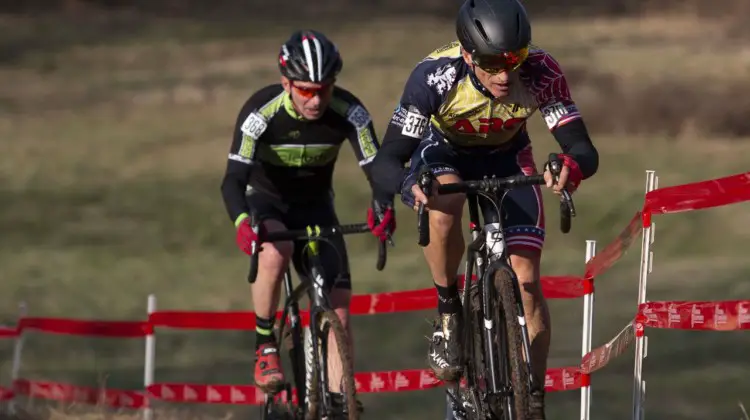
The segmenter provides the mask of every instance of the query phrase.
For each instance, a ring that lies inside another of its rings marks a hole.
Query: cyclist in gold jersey
[[[419,202],[429,207],[430,244],[423,250],[437,290],[439,318],[429,347],[428,361],[439,380],[458,381],[461,370],[461,305],[456,284],[456,277],[465,247],[460,223],[465,199],[463,194],[427,197],[415,183],[419,172],[427,166],[442,184],[487,177],[537,173],[526,122],[538,110],[563,151],[558,155],[565,164],[557,184],[545,165],[546,185],[559,195],[564,187],[571,193],[598,169],[598,155],[572,97],[560,65],[550,54],[531,44],[531,27],[524,7],[516,0],[466,0],[459,12],[457,27],[458,40],[435,50],[416,65],[408,79],[372,167],[374,187],[384,194],[400,193],[404,204],[416,209]],[[540,285],[540,262],[545,233],[543,205],[540,187],[532,186],[510,190],[503,201],[504,233],[512,265],[519,278],[531,342],[532,362],[537,383],[544,384],[551,330],[549,313]],[[531,402],[532,419],[544,419],[544,389],[532,391]],[[496,221],[495,210],[480,199],[486,223]],[[410,168],[403,167],[410,159]]]

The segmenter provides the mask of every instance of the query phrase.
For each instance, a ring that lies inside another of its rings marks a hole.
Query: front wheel
[[[306,420],[312,420],[331,419],[331,407],[324,407],[324,393],[329,393],[329,383],[328,367],[331,362],[340,368],[342,373],[340,392],[343,394],[347,420],[359,420],[359,413],[356,398],[356,388],[353,375],[353,364],[350,355],[346,332],[334,310],[326,310],[317,314],[317,327],[311,326],[306,344],[307,392],[307,409]],[[330,334],[335,341],[338,351],[329,355],[328,343]],[[318,354],[314,354],[312,340],[317,340]],[[326,372],[325,376],[320,374]]]
[[[499,354],[501,371],[501,375],[512,388],[512,396],[510,404],[497,401],[493,406],[493,410],[498,417],[516,420],[524,420],[528,418],[529,402],[529,383],[530,375],[525,362],[523,332],[519,321],[523,314],[519,312],[519,307],[516,297],[514,286],[515,277],[507,266],[498,268],[494,275],[494,284],[497,298],[494,310],[494,318],[497,325],[502,327],[496,337],[496,348],[506,350]],[[505,339],[505,343],[498,342]],[[506,415],[501,417],[501,412]]]

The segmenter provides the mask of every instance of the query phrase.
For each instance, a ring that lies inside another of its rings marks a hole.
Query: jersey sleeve
[[[564,153],[571,155],[578,164],[584,179],[589,178],[597,171],[599,162],[598,152],[591,140],[578,108],[572,98],[564,73],[558,62],[548,53],[538,50],[530,58],[533,70],[531,88],[539,105],[539,109],[548,127]]]
[[[404,165],[409,159],[428,129],[431,116],[435,114],[443,101],[444,97],[450,89],[456,78],[456,70],[450,60],[442,58],[422,61],[413,70],[406,83],[398,105],[395,109],[387,127],[380,150],[374,161],[373,168],[374,185],[379,191],[392,195],[398,193],[405,173]]]
[[[528,59],[533,69],[532,73],[531,90],[534,95],[540,111],[549,130],[552,131],[564,125],[582,118],[572,97],[564,72],[558,62],[549,53],[539,50],[533,53]]]
[[[360,167],[366,170],[374,159],[378,151],[379,147],[378,141],[370,113],[359,99],[349,92],[342,89],[340,94],[347,104],[345,115],[347,121],[351,127],[348,137],[351,144]]]
[[[257,144],[267,127],[269,123],[259,109],[273,97],[277,87],[273,86],[259,91],[244,104],[239,113],[236,120],[225,173],[221,186],[222,195],[227,212],[232,222],[236,222],[239,216],[249,211],[245,198],[245,194],[255,160]]]
[[[382,203],[391,203],[393,199],[391,195],[383,194],[379,194],[375,187],[373,182],[372,163],[378,153],[379,146],[371,116],[363,104],[357,98],[352,95],[350,101],[350,105],[346,114],[347,121],[351,124],[352,128],[348,136],[350,142],[354,151],[355,156],[369,183],[373,192],[373,198]]]
[[[407,81],[398,105],[393,114],[388,127],[389,131],[384,138],[384,143],[400,137],[401,139],[410,138],[421,140],[425,133],[431,116],[436,113],[445,96],[455,80],[456,71],[449,59],[424,60],[415,67]]]

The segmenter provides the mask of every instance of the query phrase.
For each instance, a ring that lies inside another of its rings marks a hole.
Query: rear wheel
[[[327,371],[329,363],[339,366],[342,372],[340,392],[343,394],[348,420],[359,420],[359,413],[356,398],[356,387],[354,382],[353,371],[346,332],[337,315],[332,309],[319,313],[317,317],[318,325],[314,332],[311,327],[309,339],[306,340],[306,358],[307,378],[306,382],[307,390],[307,409],[306,420],[318,420],[327,418],[330,407],[323,407],[323,393],[328,391],[321,382],[321,372]],[[329,358],[328,339],[329,335],[333,335],[338,351]],[[312,339],[316,339],[319,351],[317,355],[312,354]]]
[[[512,387],[512,399],[511,404],[507,404],[502,401],[494,401],[493,410],[498,417],[519,420],[524,420],[528,417],[529,397],[529,373],[525,363],[522,330],[518,317],[524,315],[519,312],[518,304],[513,283],[515,280],[508,266],[498,268],[494,275],[494,284],[497,295],[494,318],[497,325],[502,327],[496,337],[496,347],[503,350],[499,353],[500,365],[505,377]],[[503,413],[506,413],[506,417],[501,417]],[[509,407],[512,413],[507,413]],[[504,344],[498,340],[505,340]]]

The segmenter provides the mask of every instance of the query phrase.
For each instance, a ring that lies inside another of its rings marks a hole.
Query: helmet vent
[[[470,8],[474,8],[475,6],[475,0],[470,0],[469,3]]]
[[[489,37],[488,37],[487,33],[483,27],[482,23],[477,19],[475,19],[474,22],[477,29],[480,34],[485,41],[489,41]]]

